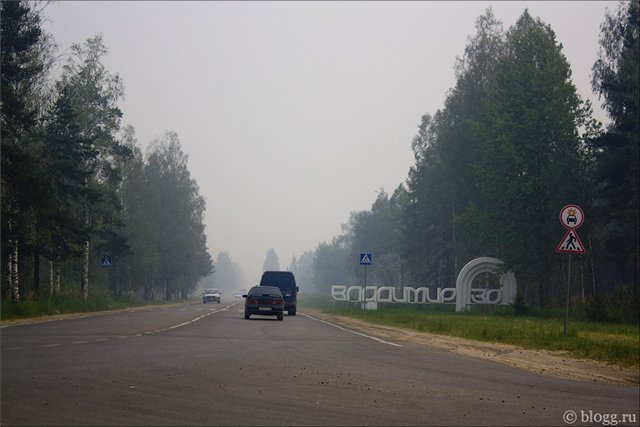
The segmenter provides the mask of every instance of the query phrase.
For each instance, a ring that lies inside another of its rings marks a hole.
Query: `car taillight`
[[[274,305],[280,305],[284,304],[284,300],[282,299],[274,299],[273,302]]]
[[[257,299],[253,298],[249,299],[247,299],[247,303],[250,304],[259,304],[259,301]]]

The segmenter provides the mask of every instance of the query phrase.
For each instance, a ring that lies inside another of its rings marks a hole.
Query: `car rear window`
[[[250,290],[249,295],[258,295],[277,296],[281,296],[282,294],[279,288],[268,286],[261,286],[259,287],[255,287]]]

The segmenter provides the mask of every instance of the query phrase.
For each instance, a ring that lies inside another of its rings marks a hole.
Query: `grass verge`
[[[15,304],[10,301],[2,300],[0,316],[1,320],[12,320],[64,314],[104,311],[122,309],[147,305],[158,304],[164,304],[164,301],[152,301],[118,300],[106,294],[95,293],[86,300],[79,295],[67,294],[62,294],[45,298],[30,300],[23,300]]]
[[[640,367],[640,329],[637,325],[591,322],[570,319],[567,336],[563,332],[564,318],[545,313],[544,317],[531,316],[515,316],[512,309],[508,307],[497,307],[492,313],[485,310],[481,312],[454,313],[453,307],[443,306],[388,304],[378,304],[378,309],[364,311],[355,303],[335,303],[322,298],[307,296],[300,300],[301,305],[316,308],[328,313],[356,318],[375,324],[389,326],[483,341],[516,345],[524,348],[563,351],[574,357],[591,359],[628,367]]]

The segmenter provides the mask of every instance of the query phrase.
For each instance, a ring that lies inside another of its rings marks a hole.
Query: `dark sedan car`
[[[268,286],[256,286],[251,288],[247,294],[242,296],[245,298],[245,303],[244,318],[249,319],[252,314],[259,315],[276,315],[278,320],[283,320],[283,316],[285,303],[283,296],[279,288]]]

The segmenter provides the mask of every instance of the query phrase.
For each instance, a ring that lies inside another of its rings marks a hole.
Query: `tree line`
[[[233,292],[237,293],[246,287],[246,280],[244,271],[240,265],[233,261],[228,251],[220,251],[215,260],[215,271],[200,280],[197,287],[202,290],[209,288],[217,288],[224,292]]]
[[[240,265],[233,261],[228,251],[221,251],[216,258],[215,263],[215,272],[200,280],[198,287],[203,290],[207,288],[217,288],[222,291],[229,292],[233,291],[238,293],[242,290],[245,294],[247,289],[259,283],[251,283],[254,279],[248,282],[243,269]],[[278,256],[274,248],[270,248],[266,253],[262,268],[262,271],[277,271],[281,270]]]
[[[196,182],[190,175],[178,135],[171,130],[151,143],[145,154],[138,145],[133,126],[121,126],[122,113],[118,105],[125,93],[119,76],[108,71],[101,60],[108,52],[100,34],[72,46],[68,55],[57,58],[55,40],[42,29],[43,11],[39,3],[13,1],[0,3],[1,31],[1,65],[2,199],[2,298],[16,302],[26,298],[46,297],[64,292],[79,294],[86,300],[89,296],[89,283],[96,283],[117,298],[139,293],[145,299],[186,297],[200,279],[212,271],[212,262],[207,250],[203,219],[206,206]],[[56,77],[53,71],[61,62],[63,67]]]
[[[366,250],[374,254],[373,280],[379,285],[451,287],[464,263],[481,256],[493,256],[503,261],[505,269],[515,272],[521,297],[530,305],[545,306],[561,304],[568,265],[566,256],[554,252],[565,231],[559,221],[559,210],[570,202],[582,207],[587,219],[578,231],[587,252],[572,264],[576,298],[629,309],[638,316],[639,240],[639,107],[639,1],[621,2],[615,11],[608,11],[600,28],[600,49],[592,70],[592,86],[612,122],[605,128],[593,117],[590,103],[580,98],[572,81],[570,66],[551,27],[525,10],[514,25],[505,30],[490,8],[476,20],[476,30],[455,65],[456,84],[448,93],[442,109],[423,116],[412,144],[415,161],[406,180],[389,195],[382,189],[368,211],[352,212],[342,234],[302,255],[290,266],[309,289],[325,293],[334,284],[359,283],[363,277],[357,254]]]

